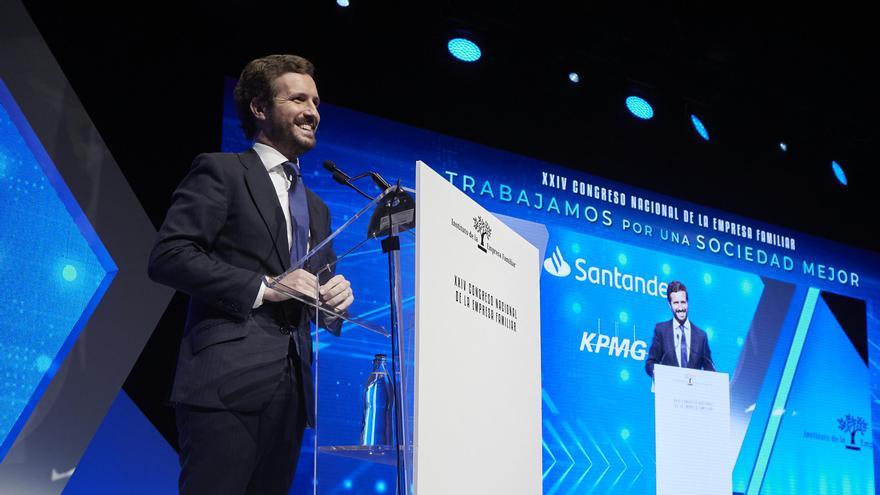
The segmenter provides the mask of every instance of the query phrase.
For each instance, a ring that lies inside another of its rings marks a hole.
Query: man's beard
[[[294,155],[294,157],[298,157],[314,148],[316,144],[316,139],[310,139],[304,138],[296,134],[296,130],[287,128],[283,128],[274,133],[270,137],[273,143],[284,149],[278,151],[285,153]]]

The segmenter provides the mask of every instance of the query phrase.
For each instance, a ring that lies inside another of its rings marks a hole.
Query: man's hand
[[[278,283],[288,289],[310,299],[314,299],[318,283],[317,279],[314,275],[303,269],[298,269],[284,276],[284,278]],[[262,298],[266,301],[279,302],[291,299],[291,296],[284,292],[271,288],[267,287]]]
[[[340,313],[344,311],[353,303],[354,298],[350,283],[342,274],[336,275],[320,288],[320,298],[323,303],[335,312]]]

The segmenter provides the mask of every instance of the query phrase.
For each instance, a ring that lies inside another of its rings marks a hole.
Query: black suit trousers
[[[176,405],[176,418],[179,435],[181,470],[179,488],[181,495],[287,495],[297,463],[306,420],[302,390],[295,367],[288,361],[287,368],[277,383],[273,395],[264,408],[258,411],[247,412],[199,407],[182,404]]]

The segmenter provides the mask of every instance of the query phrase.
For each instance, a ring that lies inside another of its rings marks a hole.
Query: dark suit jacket
[[[264,406],[283,377],[290,355],[302,383],[308,422],[313,425],[314,395],[311,370],[312,349],[308,311],[297,300],[278,303],[265,302],[255,311],[252,307],[264,275],[278,275],[290,267],[285,218],[269,175],[256,152],[250,150],[236,154],[222,153],[202,154],[196,158],[189,173],[175,191],[170,208],[150,257],[149,272],[151,279],[191,295],[171,398],[172,402],[204,407],[256,412]],[[318,196],[307,190],[310,225],[310,242],[313,247],[330,234],[329,209]],[[329,244],[310,259],[305,268],[311,271],[335,263],[335,255]],[[333,275],[327,273],[322,282]]]
[[[678,360],[675,354],[674,332],[671,320],[656,324],[653,338],[646,363],[646,371],[648,375],[653,377],[654,363],[672,366],[678,366]],[[691,335],[688,358],[688,368],[715,371],[706,333],[691,322]]]

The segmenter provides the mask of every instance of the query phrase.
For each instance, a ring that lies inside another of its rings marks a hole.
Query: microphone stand
[[[406,395],[404,389],[407,380],[403,370],[401,344],[404,338],[403,301],[401,282],[400,240],[399,235],[401,231],[415,226],[415,201],[400,185],[399,180],[393,187],[376,172],[367,172],[351,178],[329,160],[324,162],[324,167],[331,172],[336,182],[348,186],[371,201],[375,200],[352,183],[368,175],[382,191],[382,201],[375,209],[370,219],[368,237],[373,238],[386,236],[381,242],[382,252],[388,256],[391,338],[391,382],[395,404],[394,408],[393,433],[396,462],[397,466],[396,487],[396,495],[408,495],[411,484],[408,457],[409,445],[407,441],[409,434],[407,427]]]

